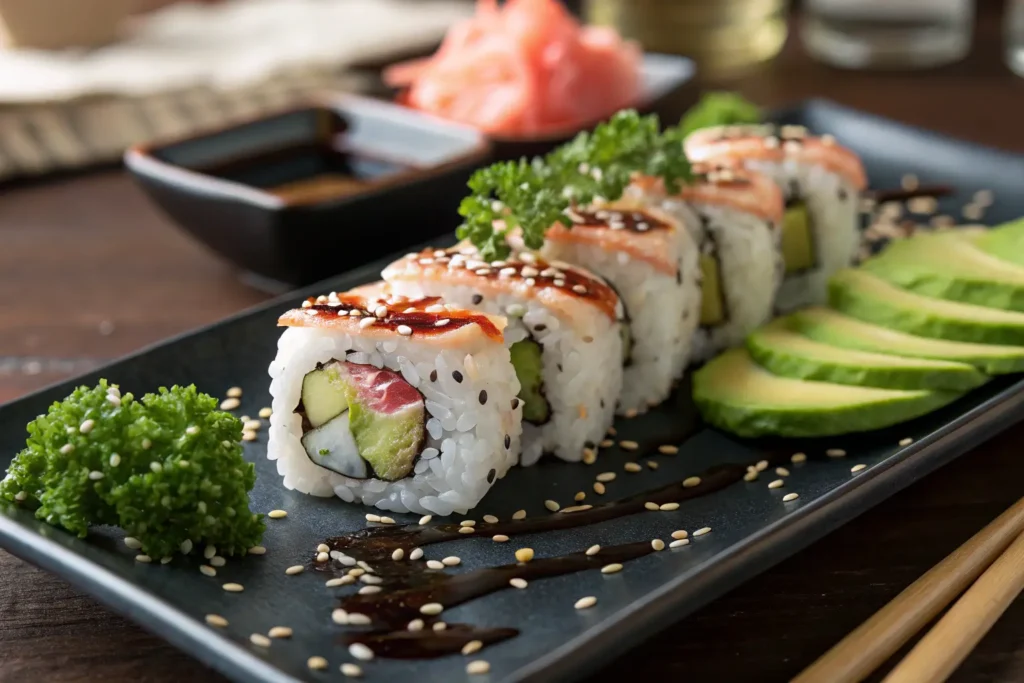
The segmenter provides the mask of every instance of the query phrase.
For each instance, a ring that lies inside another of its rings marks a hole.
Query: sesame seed
[[[623,568],[623,565],[619,563],[612,563],[602,567],[600,571],[604,574],[611,574],[620,572]]]
[[[614,446],[614,441],[610,439],[603,439],[599,444],[600,447],[605,448],[609,448],[613,446]]]
[[[120,464],[122,459],[120,455],[116,453],[112,453],[109,459],[109,463],[112,467],[116,467]]]
[[[518,562],[526,563],[530,561],[534,558],[534,553],[533,549],[529,548],[521,548],[515,551],[515,557]]]
[[[268,637],[258,633],[254,633],[250,635],[249,639],[251,643],[260,647],[270,647],[272,641]]]
[[[293,631],[291,628],[282,626],[277,626],[272,628],[268,631],[268,635],[272,638],[289,638],[293,635]]]
[[[88,473],[88,478],[93,481],[98,481],[103,479],[105,475],[100,471],[92,471]]]
[[[328,662],[324,657],[318,656],[312,656],[307,659],[307,667],[312,670],[326,670],[329,666]]]
[[[902,439],[898,442],[899,447],[904,447],[909,446],[912,442],[913,444],[913,439],[909,437]]]
[[[257,433],[253,431],[247,430],[243,430],[242,440],[248,442],[255,441],[258,437]]]
[[[475,530],[471,527],[460,527],[458,531],[458,533],[463,534],[470,534],[474,533]]]
[[[512,520],[520,520],[525,519],[527,515],[526,511],[521,509],[512,514]]]
[[[580,610],[589,608],[594,606],[597,602],[597,598],[593,596],[588,596],[578,599],[574,604],[575,609]]]
[[[789,502],[795,500],[800,496],[796,492],[787,493],[787,494],[782,498],[783,502]]]
[[[374,309],[373,313],[376,318],[383,318],[387,316],[387,307],[383,305],[379,305]]]
[[[587,294],[587,290],[585,286],[577,284],[572,287],[572,291],[579,294],[583,295]]]
[[[404,550],[401,548],[397,548],[399,549],[394,550],[391,556],[392,560],[397,561],[401,561],[404,557]]]
[[[624,450],[630,451],[634,451],[638,449],[639,445],[636,441],[628,440],[624,440],[619,442],[619,446]]]
[[[851,468],[851,473],[856,473],[866,469],[866,464],[857,464]]]
[[[615,436],[617,435],[617,431],[614,426],[612,426],[608,428],[607,432],[606,432],[608,436]]]
[[[361,643],[352,643],[349,647],[349,653],[357,659],[364,661],[371,661],[374,657],[374,653],[369,647]]]
[[[469,655],[474,653],[482,649],[483,643],[479,640],[472,640],[467,643],[462,647],[461,652],[464,655]]]
[[[516,577],[509,580],[509,584],[513,587],[520,589],[525,589],[529,583],[527,581],[521,578]]]
[[[356,567],[348,571],[348,575],[357,578],[361,576],[366,573],[366,570],[360,567]]]
[[[676,548],[684,546],[690,543],[689,539],[684,538],[680,539],[674,540],[669,543],[669,548]]]
[[[422,558],[425,552],[420,548],[417,547],[410,551],[409,556],[409,560],[418,560]]]
[[[91,419],[87,419],[81,423],[79,428],[79,432],[83,434],[87,434],[92,431],[92,430],[95,425],[95,421]]]
[[[596,481],[605,483],[610,482],[616,479],[617,475],[615,472],[609,472],[602,472],[596,476]]]
[[[701,478],[697,476],[692,476],[687,478],[683,482],[683,486],[686,488],[690,488],[698,486],[701,482]]]
[[[666,545],[661,539],[652,539],[651,544],[652,548],[656,551],[660,551],[665,549]]]
[[[69,454],[74,451],[74,445],[70,443],[63,445],[59,450],[59,452],[64,455]]]
[[[225,583],[222,587],[224,591],[231,592],[241,592],[245,589],[241,584],[237,583]]]
[[[410,621],[407,625],[406,629],[411,632],[415,632],[420,631],[424,628],[424,620],[417,618]]]
[[[212,626],[218,627],[222,628],[228,626],[229,622],[223,617],[219,615],[215,614],[207,614],[205,618],[206,623]]]
[[[578,491],[574,496],[574,501],[579,502],[585,500],[586,496],[585,492],[581,491]]]
[[[261,420],[255,419],[251,419],[243,422],[243,430],[253,432],[257,431],[261,428],[262,424]]]
[[[226,565],[226,559],[221,556],[215,556],[210,559],[210,565],[218,568],[222,567]]]
[[[197,435],[200,431],[200,427],[193,425],[186,428],[185,433],[191,436]]]
[[[635,462],[626,462],[624,465],[624,469],[625,471],[634,473],[642,471],[642,466]]]
[[[199,569],[202,574],[209,577],[215,577],[217,573],[215,569],[211,566],[207,565],[200,565]]]
[[[358,594],[362,595],[366,595],[375,594],[381,592],[381,587],[376,585],[367,585],[362,587],[358,590]]]
[[[316,557],[316,563],[323,563],[327,562],[330,558],[328,552],[319,552]]]
[[[645,461],[648,468],[652,470],[657,470],[659,466],[659,462],[652,460],[649,460]]]
[[[427,567],[430,569],[440,570],[445,568],[445,566],[442,562],[435,560],[428,560],[426,563]]]
[[[360,319],[359,324],[360,329],[365,329],[375,324],[376,318],[371,317],[368,317]]]
[[[237,409],[240,405],[239,399],[235,398],[228,398],[221,402],[219,408],[224,411],[228,411]]]
[[[441,613],[445,607],[439,603],[434,602],[430,603],[427,603],[421,606],[419,610],[422,614],[430,616],[435,616]]]
[[[396,523],[394,519],[390,517],[386,516],[382,516],[379,521],[383,524],[394,524]]]
[[[418,523],[420,526],[425,525],[429,523],[432,519],[432,515],[427,514],[421,517]]]
[[[758,472],[764,471],[768,468],[769,464],[767,460],[761,460],[757,462],[755,467]]]
[[[784,480],[780,479],[772,480],[768,485],[768,489],[773,489],[780,488],[784,486]]]
[[[135,556],[135,561],[142,563],[152,563],[152,558],[148,555],[140,554]]]
[[[644,503],[645,509],[652,511],[658,511],[660,507],[656,502],[648,501]]]
[[[467,674],[472,675],[478,675],[487,674],[490,670],[490,664],[484,660],[475,660],[468,663],[466,669]]]
[[[552,512],[556,512],[560,509],[560,505],[555,501],[550,499],[544,501],[544,504],[547,509]]]
[[[838,458],[847,456],[846,450],[840,449],[832,448],[834,449],[827,449],[825,454],[829,457]]]
[[[492,524],[499,522],[499,518],[493,515],[484,515],[483,518],[484,522]]]
[[[291,576],[300,574],[304,571],[304,567],[301,565],[295,565],[287,568],[285,571],[286,574]]]
[[[325,587],[336,587],[350,583],[353,583],[352,578],[347,576],[336,578],[331,579],[325,582]]]
[[[674,511],[679,509],[679,503],[672,502],[663,504],[658,508],[662,511]]]
[[[225,396],[232,398],[240,398],[243,392],[240,387],[235,386],[228,389]]]
[[[790,471],[783,467],[778,467],[774,470],[776,474],[783,477],[790,475]]]
[[[806,454],[802,453],[796,453],[791,456],[790,460],[795,464],[804,463],[807,459]]]
[[[335,624],[344,625],[349,623],[349,616],[344,609],[337,608],[332,611],[331,618]]]
[[[349,625],[369,625],[371,621],[370,617],[366,615],[358,613],[353,613],[348,615],[347,620]]]
[[[456,556],[448,556],[441,560],[442,564],[449,567],[457,566],[461,563],[461,559]]]
[[[706,534],[711,532],[711,527],[703,527],[693,532],[694,537],[702,536]]]
[[[589,448],[584,448],[582,452],[582,461],[584,464],[591,465],[595,463],[597,458],[597,454],[593,449]]]
[[[679,452],[679,448],[673,445],[669,445],[665,444],[658,447],[659,453],[667,455],[674,455]]]
[[[468,520],[463,520],[460,522],[460,526],[465,527],[475,527],[476,523],[476,521],[471,519],[466,519]]]
[[[413,332],[410,326],[404,325],[398,325],[396,330],[399,335],[406,336],[411,336]]]
[[[272,519],[282,519],[286,517],[288,513],[284,510],[276,509],[271,511],[266,515]]]
[[[599,481],[593,483],[593,488],[594,492],[600,495],[602,495],[606,492],[606,488],[604,484]]]
[[[361,677],[363,673],[361,668],[357,665],[350,662],[346,662],[341,665],[340,670],[343,675],[349,677]]]

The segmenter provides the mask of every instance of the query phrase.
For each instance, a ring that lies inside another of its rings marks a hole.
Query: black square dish
[[[453,230],[459,218],[455,211],[471,171],[487,162],[491,149],[484,136],[472,129],[427,116],[401,106],[366,98],[343,96],[317,106],[288,111],[177,142],[131,148],[124,161],[152,199],[184,229],[215,252],[259,278],[265,287],[307,284],[367,262],[392,251]]]
[[[617,421],[618,437],[637,444],[603,448],[595,466],[550,462],[511,471],[467,517],[508,519],[516,509],[546,519],[546,498],[570,505],[577,491],[586,492],[586,504],[617,503],[699,474],[711,483],[683,501],[678,509],[646,510],[571,529],[516,535],[506,544],[475,534],[424,548],[427,559],[460,556],[461,565],[444,570],[459,575],[513,562],[516,548],[531,547],[540,559],[625,543],[651,548],[652,539],[671,542],[673,530],[689,530],[689,543],[628,561],[618,574],[591,570],[532,581],[525,590],[510,588],[444,610],[445,622],[518,629],[518,634],[468,657],[457,654],[431,659],[378,659],[361,663],[367,681],[415,680],[420,683],[577,680],[643,639],[802,548],[916,480],[1024,417],[1024,379],[1004,376],[934,413],[900,426],[868,434],[824,440],[745,441],[699,424],[684,383],[674,399],[643,417]],[[258,474],[251,505],[255,511],[288,510],[286,519],[268,520],[265,556],[229,560],[214,579],[200,574],[195,556],[178,557],[166,565],[136,563],[117,529],[101,528],[82,540],[35,520],[26,510],[5,506],[0,515],[0,546],[59,575],[237,681],[343,680],[338,666],[353,661],[345,642],[359,627],[335,625],[330,618],[338,597],[354,587],[325,588],[326,573],[284,574],[287,566],[309,564],[319,541],[366,527],[365,508],[285,490],[266,452],[265,428],[244,450]],[[244,389],[240,413],[252,414],[270,403],[266,368],[276,353],[278,315],[310,294],[345,289],[376,278],[383,260],[117,362],[102,369],[0,407],[0,467],[5,467],[25,441],[24,425],[79,383],[92,384],[103,376],[138,394],[165,384],[193,382],[215,396],[236,385]],[[981,188],[994,191],[993,221],[1024,214],[1018,183],[1024,175],[1024,158],[923,132],[816,100],[783,113],[782,119],[831,133],[862,155],[875,187],[893,187],[907,171],[927,182],[950,183],[959,191],[941,209],[951,213]],[[740,480],[746,466],[763,459],[786,464],[791,471],[782,488],[768,489],[768,474],[753,483]],[[262,648],[248,638],[276,626],[292,627],[294,636]],[[592,489],[596,473],[618,472],[603,496]],[[489,661],[489,676],[467,675],[468,660]],[[230,622],[222,629],[206,625],[203,615],[219,613]],[[309,656],[323,656],[329,669],[315,672],[306,667]],[[659,464],[635,473],[623,468],[631,460]],[[220,586],[226,580],[243,584],[244,593],[226,593]],[[589,609],[573,608],[586,595],[597,599]],[[416,523],[417,516],[395,515],[399,524]],[[807,453],[807,462],[789,463],[797,451]]]

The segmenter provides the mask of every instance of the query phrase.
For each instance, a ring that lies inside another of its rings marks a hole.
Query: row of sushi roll
[[[851,263],[857,240],[857,200],[865,178],[856,156],[829,138],[814,138],[803,129],[766,127],[746,103],[731,96],[709,96],[677,126],[661,131],[657,118],[624,111],[540,160],[499,163],[475,173],[461,211],[460,244],[406,255],[383,269],[381,283],[310,299],[278,320],[286,329],[271,367],[273,406],[268,453],[289,489],[363,503],[389,511],[446,514],[470,510],[514,464],[532,465],[548,452],[565,461],[588,460],[617,415],[634,416],[664,401],[690,364],[736,344],[777,310],[824,298],[828,274]]]

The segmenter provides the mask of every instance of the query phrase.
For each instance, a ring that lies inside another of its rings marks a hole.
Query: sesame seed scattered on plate
[[[320,543],[317,547],[316,549],[318,553],[321,552],[329,552],[330,550],[329,546],[328,545],[324,543]]]
[[[301,574],[304,570],[304,566],[300,565],[295,565],[287,568],[284,572],[288,575],[296,575]]]
[[[204,549],[203,554],[204,558],[208,560],[212,558],[217,555],[217,550],[216,546],[212,545],[207,545]]]
[[[349,616],[345,610],[340,608],[337,608],[332,611],[331,617],[332,621],[336,624],[343,625],[349,623]]]
[[[591,465],[595,463],[597,458],[597,453],[592,449],[588,448],[584,448],[582,452],[582,461],[584,464]]]
[[[484,522],[492,524],[499,522],[499,518],[493,515],[484,515],[483,518]]]
[[[482,641],[478,640],[473,640],[466,643],[461,649],[461,654],[466,655],[474,654],[475,653],[482,649],[483,645]]]
[[[443,565],[451,567],[453,566],[457,566],[461,563],[461,559],[456,556],[449,556],[442,559],[441,561]]]
[[[688,532],[684,530],[677,530],[672,532],[671,537],[674,539],[684,539],[688,537]]]
[[[525,563],[531,561],[534,557],[534,553],[533,549],[529,548],[521,548],[515,551],[515,557],[518,562]]]
[[[307,659],[307,667],[311,670],[326,670],[329,666],[328,662],[324,657],[318,656],[312,656]]]
[[[262,634],[254,633],[250,635],[249,639],[251,643],[260,647],[270,647],[271,643],[271,639]]]
[[[272,519],[282,519],[286,517],[288,513],[284,510],[276,509],[271,511],[266,515]]]
[[[661,551],[666,547],[665,543],[660,539],[652,539],[651,544],[652,548],[656,551]]]
[[[262,425],[262,422],[259,420],[254,420],[250,419],[252,420],[245,421],[243,425],[243,429],[247,431],[258,431]]]
[[[242,389],[236,386],[228,389],[225,396],[232,398],[238,398],[242,396]]]
[[[676,455],[679,451],[679,447],[672,445],[666,444],[658,447],[658,452],[662,454],[669,455]]]
[[[791,456],[790,460],[795,464],[804,463],[807,459],[806,454],[802,453],[796,453]]]
[[[206,623],[212,626],[222,628],[227,627],[229,622],[223,617],[219,615],[215,614],[207,614],[205,618]]]
[[[575,609],[580,610],[589,608],[597,604],[597,598],[593,596],[587,596],[577,600],[574,604]]]
[[[211,566],[207,565],[200,565],[199,569],[202,574],[209,577],[215,577],[217,573],[215,568]]]
[[[435,560],[428,560],[426,564],[429,569],[441,570],[445,568],[445,566],[442,562]]]
[[[783,502],[789,502],[795,500],[799,497],[799,493],[792,492],[787,494],[782,498]]]
[[[644,503],[645,509],[652,511],[658,511],[660,508],[659,504],[652,501],[648,501]]]
[[[752,482],[758,479],[758,473],[756,470],[752,470],[745,473],[743,479],[748,482]]]
[[[516,577],[509,580],[510,585],[518,589],[525,589],[529,583],[526,580],[518,577]]]
[[[774,470],[776,474],[781,477],[790,476],[790,471],[783,467],[778,467]]]
[[[248,548],[247,552],[251,555],[264,555],[266,552],[266,547],[259,545]]]
[[[471,534],[475,531],[473,527],[460,527],[458,531],[458,533],[463,534]]]
[[[125,546],[133,550],[142,548],[142,543],[137,539],[133,537],[125,537],[123,540]]]
[[[382,516],[379,521],[383,524],[395,524],[395,520],[393,518],[386,516]]]
[[[600,571],[604,574],[611,574],[619,572],[623,569],[623,565],[619,563],[612,563],[602,567]]]
[[[509,541],[509,536],[502,534],[497,534],[492,537],[492,541],[501,543]]]
[[[659,510],[664,511],[673,511],[678,510],[680,506],[679,503],[671,502],[660,505]]]
[[[615,442],[613,440],[609,439],[604,439],[598,444],[602,448],[609,448],[613,446]]]
[[[685,538],[674,540],[669,544],[669,548],[676,548],[684,546],[690,543],[689,539]]]
[[[560,505],[556,501],[548,499],[544,501],[544,504],[547,509],[552,512],[556,512],[560,509]]]
[[[439,603],[434,602],[430,603],[427,603],[421,606],[419,610],[422,614],[430,616],[435,616],[441,613],[445,607]]]
[[[405,554],[403,548],[399,548],[394,550],[391,556],[392,560],[399,561],[403,559]]]
[[[421,517],[418,523],[420,526],[425,525],[429,523],[432,519],[432,515],[427,514]]]
[[[602,546],[596,544],[589,547],[584,553],[588,556],[592,556],[598,554]]]
[[[606,488],[604,484],[596,480],[593,485],[593,489],[596,494],[602,495],[606,492]]]
[[[228,592],[241,592],[245,589],[241,584],[232,582],[223,584],[222,589]]]
[[[361,567],[356,567],[348,570],[348,575],[358,578],[359,577],[366,573],[366,570]]]
[[[406,629],[411,632],[415,632],[423,630],[425,624],[423,619],[417,618],[410,621],[407,625]]]
[[[836,448],[831,448],[826,450],[826,456],[836,458],[845,457],[847,454],[845,450]]]
[[[344,576],[346,577],[332,578],[325,582],[325,587],[336,587],[344,585],[347,583],[352,583],[352,580],[347,581],[344,579],[351,579],[351,577]]]
[[[768,485],[768,489],[773,489],[780,488],[784,486],[784,480],[780,479],[772,480]]]
[[[443,621],[436,621],[432,626],[432,630],[436,632],[443,631],[447,629],[447,624]]]
[[[909,437],[902,439],[898,442],[899,447],[904,447],[908,446],[913,443],[913,439]]]
[[[135,561],[142,563],[151,563],[153,559],[149,556],[144,554],[140,554],[135,556]]]
[[[270,629],[268,632],[269,637],[274,638],[289,638],[293,635],[293,631],[291,628],[283,626],[277,626]]]
[[[851,469],[851,473],[856,473],[866,469],[866,464],[856,464],[858,465],[854,465]]]
[[[634,451],[638,449],[639,445],[636,441],[628,440],[623,440],[618,443],[621,449],[629,451]]]
[[[409,556],[409,560],[418,560],[422,558],[425,552],[420,548],[417,547],[410,551]]]
[[[380,586],[374,585],[367,585],[362,587],[358,590],[358,594],[363,595],[369,595],[378,593],[382,590]]]
[[[357,665],[350,662],[346,662],[341,665],[340,670],[344,676],[356,678],[357,677],[361,677],[363,673],[362,669]]]
[[[756,471],[761,472],[766,470],[769,466],[768,460],[760,460],[755,464]]]
[[[373,523],[379,523],[381,519],[379,515],[372,513],[365,513],[365,521]]]
[[[248,442],[255,441],[258,437],[256,432],[248,430],[244,430],[242,436],[242,440]]]
[[[692,476],[685,479],[684,478],[683,485],[686,488],[690,488],[698,486],[701,482],[701,478],[697,476]]]
[[[218,568],[222,567],[226,565],[226,560],[224,557],[215,555],[214,557],[210,558],[210,565],[214,567]]]
[[[609,472],[602,472],[595,477],[598,482],[610,482],[616,479],[617,475],[615,472]]]
[[[472,675],[478,675],[487,674],[490,670],[490,664],[484,660],[475,660],[468,663],[466,669],[467,674]]]
[[[370,617],[364,614],[358,613],[350,613],[347,617],[348,624],[353,625],[369,625],[371,621]]]
[[[658,469],[659,465],[658,461],[652,460],[648,460],[647,459],[646,464],[649,469],[654,470]]]
[[[264,407],[259,410],[258,414],[260,418],[269,419],[272,415],[272,409],[269,407]]]
[[[237,409],[240,405],[239,399],[235,398],[228,398],[221,402],[219,408],[223,411],[228,411]]]
[[[512,520],[520,520],[525,519],[527,515],[526,511],[521,509],[512,514]]]
[[[703,527],[693,532],[694,537],[702,536],[706,534],[711,532],[711,527]]]
[[[642,466],[635,462],[626,462],[624,465],[624,470],[628,472],[636,473],[642,471]]]

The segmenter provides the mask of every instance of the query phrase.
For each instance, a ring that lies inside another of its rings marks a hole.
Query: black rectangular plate
[[[615,576],[589,572],[534,582],[528,589],[504,591],[445,612],[445,619],[482,625],[517,627],[521,635],[477,654],[492,664],[488,681],[575,680],[644,638],[809,544],[878,502],[1024,417],[1024,380],[1004,377],[925,418],[879,433],[819,442],[749,443],[711,429],[697,429],[674,456],[650,455],[661,467],[632,475],[622,470],[629,453],[607,448],[594,466],[553,463],[512,471],[469,517],[492,513],[506,519],[517,508],[543,515],[545,498],[567,503],[582,489],[593,503],[592,481],[598,470],[619,472],[603,501],[650,489],[724,462],[755,462],[767,448],[821,455],[825,448],[845,448],[846,458],[819,459],[794,467],[782,489],[768,490],[768,476],[684,503],[678,511],[641,514],[575,530],[515,538],[507,545],[472,537],[427,549],[427,557],[461,556],[460,572],[511,561],[513,549],[530,545],[540,557],[582,550],[594,543],[611,544],[668,537],[674,529],[714,529],[685,547],[641,557]],[[331,624],[332,592],[316,572],[286,577],[284,568],[307,561],[313,548],[323,538],[363,527],[366,509],[283,490],[272,462],[265,460],[265,429],[258,441],[246,445],[246,457],[257,463],[258,477],[252,500],[254,510],[287,509],[286,520],[268,520],[265,556],[231,560],[214,579],[199,574],[195,557],[179,557],[167,566],[136,564],[116,529],[101,529],[82,540],[39,522],[23,510],[6,508],[0,516],[0,545],[61,576],[215,668],[240,681],[340,680],[338,665],[351,659],[341,642],[342,628]],[[193,382],[217,396],[234,384],[245,388],[241,413],[253,414],[270,403],[265,369],[276,352],[276,316],[310,293],[349,287],[377,277],[383,261],[142,352],[93,373],[0,407],[0,467],[5,467],[24,442],[24,425],[76,385],[106,377],[139,395],[162,385]],[[940,137],[822,102],[810,102],[779,115],[785,120],[832,133],[863,156],[875,188],[897,186],[901,175],[912,171],[924,182],[950,182],[960,190],[942,209],[953,214],[979,188],[993,189],[997,198],[989,216],[997,221],[1024,214],[1024,199],[1014,195],[1024,174],[1024,158]],[[465,681],[465,656],[424,661],[374,661],[364,666],[368,680]],[[618,422],[619,438],[636,439],[647,451],[693,416],[684,394],[650,416]],[[295,636],[264,650],[249,644],[248,635],[278,625],[292,626]],[[331,665],[328,672],[311,673],[304,664],[310,655],[326,656]],[[202,623],[206,613],[221,613],[231,624],[217,631]],[[599,598],[596,608],[574,611],[573,603],[585,594]],[[220,588],[226,580],[243,583],[245,592],[231,595]],[[786,492],[799,492],[799,500],[782,503]],[[854,477],[849,470],[857,462],[868,466]],[[907,436],[915,440],[908,448],[896,445]]]

